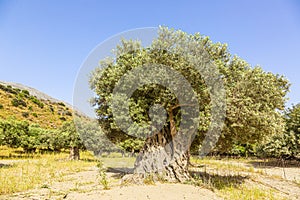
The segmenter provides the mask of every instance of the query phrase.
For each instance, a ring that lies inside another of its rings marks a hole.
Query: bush
[[[29,117],[29,113],[28,112],[24,112],[23,111],[22,116],[26,118]]]
[[[66,119],[67,118],[63,117],[58,118],[62,121],[66,121]]]
[[[22,90],[22,93],[26,95],[24,96],[28,96],[26,97],[30,96],[30,94],[28,90]]]
[[[0,84],[0,89],[6,92],[13,94],[17,94],[18,92],[10,86],[8,86],[10,85],[6,86]]]
[[[0,105],[0,109],[3,109],[4,107],[1,103]]]
[[[59,102],[58,105],[60,105],[64,107],[65,107],[65,104],[63,102]]]
[[[54,109],[52,105],[50,105],[49,108],[52,113],[54,113]]]
[[[31,114],[35,117],[38,117],[37,113],[33,113]]]
[[[68,116],[72,116],[72,112],[68,111],[64,111],[64,113],[63,114]]]
[[[21,99],[14,98],[13,100],[12,98],[12,102],[11,100],[12,105],[16,107],[20,106],[27,107],[27,106],[26,102]]]
[[[32,102],[39,106],[41,108],[45,107],[44,106],[44,104],[34,96],[31,96],[30,98]]]

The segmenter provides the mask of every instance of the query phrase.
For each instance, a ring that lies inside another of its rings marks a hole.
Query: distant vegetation
[[[5,119],[13,119],[19,121],[26,121],[29,123],[37,124],[41,127],[46,128],[57,128],[61,126],[63,122],[72,120],[72,110],[68,107],[62,102],[57,102],[59,103],[39,99],[38,97],[31,95],[29,91],[20,89],[21,88],[15,88],[9,85],[5,86],[5,85],[0,84],[0,118]]]

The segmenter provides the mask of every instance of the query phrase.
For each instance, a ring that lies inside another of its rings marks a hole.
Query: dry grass
[[[63,121],[59,118],[63,116],[68,121],[74,119],[70,116],[60,114],[66,111],[72,111],[71,109],[61,105],[57,103],[53,103],[43,100],[39,100],[45,105],[42,109],[36,104],[27,98],[22,98],[26,103],[28,107],[18,106],[19,107],[12,106],[11,102],[14,97],[15,99],[17,95],[8,93],[0,89],[0,104],[4,107],[0,111],[0,119],[6,119],[12,117],[20,121],[24,120],[33,123],[39,124],[41,127],[46,128],[53,127],[51,128],[62,126]],[[21,114],[25,112],[29,113],[28,117],[25,117]],[[49,109],[51,105],[53,112]]]
[[[264,175],[263,171],[247,165],[251,160],[239,159],[231,159],[221,160],[213,158],[209,158],[201,159],[193,158],[191,162],[202,165],[201,170],[194,174],[195,180],[194,184],[210,189],[225,199],[235,200],[246,199],[260,199],[281,200],[286,198],[277,191],[271,188],[262,187],[259,183],[253,182],[256,176],[260,176]]]
[[[8,164],[3,165],[0,169],[0,194],[8,194],[28,190],[34,188],[45,188],[52,184],[53,181],[63,181],[65,175],[74,173],[86,170],[87,167],[94,166],[96,165],[96,159],[90,154],[86,152],[81,154],[83,160],[79,161],[68,161],[68,154],[64,153],[56,154],[49,154],[38,157],[31,159],[22,160]]]
[[[82,161],[68,161],[68,153],[52,154],[33,154],[27,155],[21,154],[28,158],[24,159],[16,159],[12,162],[9,160],[2,160],[0,163],[7,163],[0,166],[0,194],[11,194],[16,192],[28,190],[34,188],[51,188],[52,183],[59,182],[72,181],[68,175],[86,170],[88,167],[97,166],[98,160],[91,154],[87,152],[81,152]],[[278,191],[271,188],[266,187],[255,181],[255,176],[263,177],[266,175],[261,171],[248,164],[254,160],[237,159],[231,160],[232,159],[222,160],[211,158],[201,159],[192,158],[192,162],[203,166],[194,171],[194,180],[192,184],[212,190],[219,196],[225,199],[235,200],[246,199],[264,199],[279,200],[286,199]],[[100,158],[103,162],[102,169],[113,168],[120,170],[126,170],[133,167],[135,158],[124,158],[115,156],[113,157]],[[114,187],[113,181],[118,182],[121,177],[117,176],[113,178],[104,176],[104,172],[100,177],[98,184],[105,186]],[[20,150],[12,149],[5,147],[0,147],[0,155],[17,155]],[[91,182],[76,182],[70,191],[77,192],[89,192],[81,188],[82,184],[90,184]],[[145,184],[153,184],[151,177],[147,178]],[[299,186],[299,181],[295,181]]]
[[[250,200],[282,200],[287,199],[278,194],[275,190],[271,189],[264,189],[256,185],[252,186],[251,186],[244,184],[242,186],[238,187],[231,187],[221,190],[219,193],[224,199],[233,200],[249,199]]]

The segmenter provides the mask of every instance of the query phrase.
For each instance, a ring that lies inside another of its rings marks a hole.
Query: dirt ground
[[[117,173],[108,172],[107,175],[110,181],[109,185],[112,187],[108,190],[104,190],[102,185],[99,184],[98,169],[97,167],[90,167],[83,171],[67,175],[59,182],[53,182],[41,187],[23,192],[16,193],[9,195],[4,195],[0,196],[0,199],[15,200],[19,200],[23,199],[30,200],[38,200],[47,199],[52,200],[56,199],[79,200],[132,200],[163,199],[178,200],[187,199],[191,200],[202,199],[223,199],[215,193],[207,188],[185,184],[165,184],[157,183],[153,185],[138,186],[134,185],[124,186],[120,186],[120,178]],[[300,199],[300,185],[295,182],[300,179],[300,168],[297,166],[275,167],[271,165],[262,165],[259,163],[235,163],[231,163],[243,167],[254,167],[255,172],[247,171],[242,171],[236,172],[241,176],[246,177],[251,175],[251,178],[247,180],[247,184],[251,185],[253,183],[265,188],[269,188],[277,191],[284,197],[288,199]],[[207,174],[216,170],[209,167],[205,169]],[[232,172],[220,171],[217,173],[234,173]],[[5,161],[6,164],[14,161]],[[261,173],[257,173],[258,169]]]

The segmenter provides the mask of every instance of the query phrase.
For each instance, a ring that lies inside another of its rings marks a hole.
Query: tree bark
[[[80,160],[80,156],[79,149],[78,147],[70,147],[70,152],[69,159],[72,160]]]
[[[190,176],[188,170],[188,159],[187,154],[179,149],[182,149],[181,144],[177,138],[171,140],[170,136],[164,131],[157,134],[153,137],[147,139],[142,151],[140,152],[136,160],[135,165],[134,173],[146,176],[147,174],[152,173],[162,175],[165,180],[172,182],[183,182],[190,179]]]
[[[139,154],[136,160],[135,165],[134,173],[140,175],[136,177],[145,177],[149,174],[156,174],[170,182],[182,182],[190,180],[190,175],[188,171],[188,158],[187,151],[189,147],[190,141],[189,142],[190,137],[187,137],[187,134],[181,133],[176,130],[175,124],[172,113],[169,114],[170,123],[168,127],[164,127],[160,132],[148,138],[147,139],[142,150]]]

